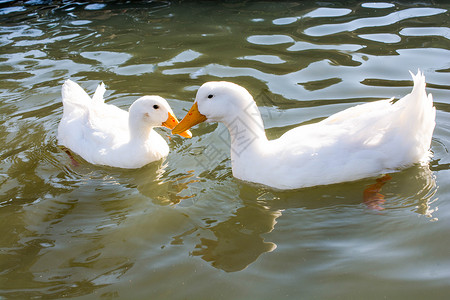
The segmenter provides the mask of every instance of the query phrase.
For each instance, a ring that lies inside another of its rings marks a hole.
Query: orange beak
[[[172,129],[179,123],[178,119],[173,114],[169,112],[168,115],[168,117],[166,121],[162,123],[162,126]],[[191,132],[188,130],[177,132],[180,136],[188,138],[191,138],[192,136]]]
[[[197,102],[195,102],[187,114],[178,125],[176,125],[174,129],[172,131],[173,134],[179,134],[184,131],[187,130],[193,126],[206,120],[207,118],[199,112]]]

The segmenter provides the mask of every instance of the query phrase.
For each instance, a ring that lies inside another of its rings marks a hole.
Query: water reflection
[[[81,164],[73,166],[63,152],[53,145],[46,148],[51,151],[49,157],[42,161],[34,154],[17,162],[9,169],[10,181],[18,180],[20,184],[13,190],[16,197],[9,209],[4,207],[1,212],[3,221],[9,221],[14,230],[4,232],[2,242],[2,258],[4,270],[14,278],[9,284],[17,288],[2,294],[11,297],[26,298],[33,297],[48,297],[61,298],[67,295],[80,296],[92,293],[98,289],[121,281],[123,276],[134,266],[137,254],[130,253],[129,243],[133,244],[134,234],[137,230],[133,217],[149,208],[148,198],[138,196],[129,185],[133,178],[127,171],[90,165],[77,158]],[[164,162],[147,165],[134,175],[138,178],[145,177],[148,185],[155,181],[156,186],[164,171]],[[29,170],[26,174],[14,173],[13,170],[19,167]],[[25,288],[22,283],[24,278],[34,287]],[[18,198],[26,202],[19,206]],[[42,175],[47,173],[52,175],[46,178]],[[67,162],[66,166],[57,162]],[[36,182],[41,183],[36,190]],[[20,278],[15,275],[21,273]]]
[[[255,204],[255,199],[243,199],[243,206],[237,209],[230,218],[225,221],[215,224],[208,228],[214,235],[214,239],[204,237],[200,239],[200,243],[196,245],[192,255],[199,256],[207,262],[211,262],[212,266],[223,270],[227,272],[233,272],[242,270],[258,259],[261,254],[272,251],[277,247],[274,243],[265,241],[263,235],[269,233],[273,230],[276,223],[276,219],[281,216],[281,212]]]
[[[241,271],[257,260],[259,256],[265,253],[274,251],[277,247],[275,243],[266,240],[271,232],[276,229],[277,219],[282,217],[282,212],[294,209],[311,210],[322,210],[335,209],[346,205],[359,207],[369,212],[374,209],[371,203],[365,203],[364,195],[367,188],[374,185],[376,179],[311,188],[294,191],[276,191],[264,188],[260,188],[244,183],[240,183],[240,199],[242,204],[227,220],[220,222],[213,220],[204,229],[208,231],[200,236],[200,241],[192,252],[193,256],[199,256],[216,268],[229,272]],[[385,181],[378,191],[385,197],[383,207],[388,215],[390,210],[403,209],[408,209],[433,220],[433,213],[438,207],[432,207],[437,187],[434,176],[428,166],[417,166],[401,172],[391,174],[392,178]],[[184,233],[184,235],[194,234],[195,230]],[[209,237],[211,232],[214,237]]]
[[[152,184],[149,183],[149,178],[151,178],[154,173],[146,170],[146,174],[138,173],[130,179],[130,184],[134,185],[140,192],[142,194],[152,199],[157,203],[163,205],[172,205],[180,203],[182,201],[196,196],[196,193],[191,194],[188,190],[190,184],[198,182],[192,169],[183,174],[178,173],[172,174],[166,174],[163,178],[164,167],[157,170],[157,180]]]
[[[409,8],[383,16],[360,18],[355,19],[345,23],[337,24],[327,24],[311,27],[304,31],[306,34],[312,36],[322,36],[340,33],[347,31],[351,32],[358,29],[359,30],[367,27],[374,28],[374,27],[391,25],[406,19],[435,15],[445,13],[445,9],[424,7],[420,8]]]
[[[140,194],[149,198],[156,204],[161,205],[174,205],[179,203],[184,200],[194,197],[196,194],[185,193],[190,184],[199,182],[192,170],[188,170],[183,173],[176,171],[171,168],[167,171],[169,164],[168,159],[165,159],[151,163],[139,169],[125,169],[113,168],[102,166],[95,166],[88,163],[78,156],[69,151],[65,159],[65,167],[83,181],[92,181],[104,187],[111,186],[113,191],[120,187],[124,187],[128,189],[136,189]],[[68,150],[60,150],[66,152]]]

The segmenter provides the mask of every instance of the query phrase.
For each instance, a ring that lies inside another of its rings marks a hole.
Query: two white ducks
[[[413,75],[414,85],[412,92],[394,103],[392,99],[382,100],[355,106],[335,114],[318,123],[301,126],[290,130],[277,139],[268,141],[259,111],[252,97],[246,89],[233,83],[225,82],[207,82],[199,88],[194,104],[183,120],[173,129],[172,133],[180,133],[203,121],[224,123],[230,132],[231,142],[231,159],[233,175],[239,179],[280,189],[292,189],[350,181],[375,176],[410,166],[414,164],[428,162],[431,155],[429,150],[433,131],[435,126],[435,110],[431,94],[427,96],[425,89],[425,78],[419,70],[418,75]]]
[[[138,168],[167,156],[170,150],[166,142],[153,128],[161,125],[171,129],[179,123],[166,100],[158,96],[145,96],[138,99],[131,105],[128,112],[113,105],[104,103],[103,96],[105,89],[103,83],[98,86],[92,98],[75,82],[68,80],[62,86],[63,115],[58,128],[58,143],[70,149],[90,163],[123,168]],[[192,136],[189,131],[184,131],[179,134],[188,138]]]

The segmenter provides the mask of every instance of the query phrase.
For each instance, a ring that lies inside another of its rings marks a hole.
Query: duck
[[[63,109],[63,114],[58,126],[57,140],[58,144],[69,149],[91,164],[130,169],[140,168],[152,162],[160,160],[168,155],[169,147],[167,143],[153,128],[162,126],[173,129],[179,122],[166,100],[159,96],[143,96],[133,102],[128,111],[122,109],[114,105],[105,103],[103,97],[106,90],[104,83],[99,84],[91,98],[84,89],[68,78],[64,83],[61,89]],[[179,134],[187,138],[193,137],[190,131],[184,131]]]
[[[330,116],[316,123],[299,126],[288,131],[276,139],[267,140],[260,112],[251,94],[244,88],[231,82],[219,81],[205,83],[198,89],[194,103],[186,115],[172,131],[173,135],[182,132],[201,122],[222,122],[230,132],[231,164],[233,176],[240,180],[283,190],[333,184],[370,178],[397,171],[418,164],[427,164],[432,156],[430,149],[432,136],[434,130],[436,112],[431,94],[426,94],[425,76],[419,70],[416,75],[410,72],[414,83],[411,93],[394,102],[394,98],[365,103],[351,107]]]

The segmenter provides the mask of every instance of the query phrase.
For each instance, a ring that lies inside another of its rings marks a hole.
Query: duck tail
[[[80,106],[84,107],[88,105],[91,100],[89,96],[78,84],[73,81],[69,79],[64,82],[61,92],[62,96],[62,100],[64,107],[69,106],[76,106],[80,107]]]
[[[431,156],[430,148],[432,136],[435,126],[435,121],[436,111],[433,105],[433,99],[431,94],[427,95],[425,90],[426,84],[424,75],[419,69],[416,75],[410,72],[414,82],[414,85],[411,93],[407,95],[394,104],[400,108],[402,112],[400,116],[401,120],[406,131],[416,133],[413,135],[405,133],[405,137],[409,136],[410,138],[411,155],[413,160],[420,163],[427,163]]]
[[[104,99],[103,97],[106,90],[105,86],[103,82],[101,82],[98,86],[92,98],[93,102],[96,103],[104,103]]]

